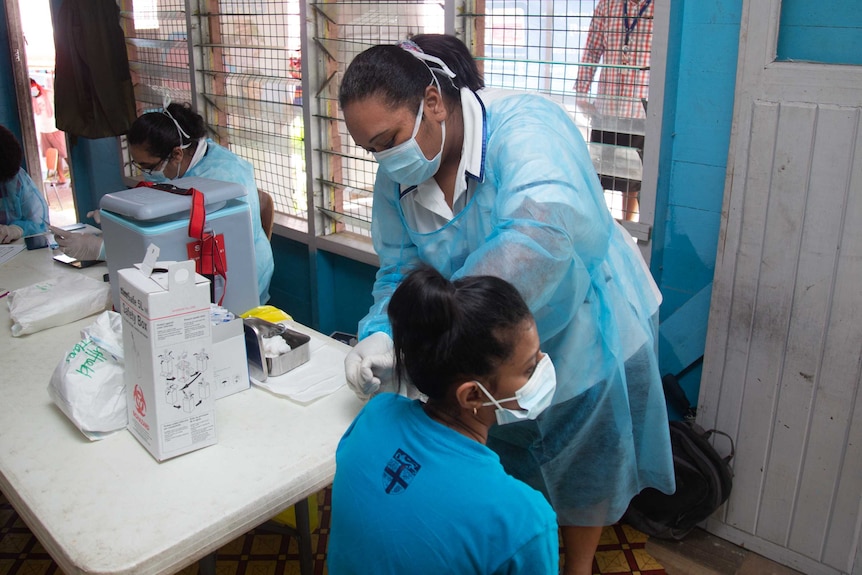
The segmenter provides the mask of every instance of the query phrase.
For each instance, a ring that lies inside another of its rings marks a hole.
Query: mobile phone
[[[49,244],[48,239],[45,234],[36,235],[28,236],[24,238],[26,247],[29,250],[33,250],[47,247]]]
[[[355,346],[357,343],[357,338],[356,334],[350,334],[340,331],[336,331],[331,333],[329,337],[346,344],[350,346]]]
[[[76,268],[81,269],[102,263],[102,260],[78,260],[63,253],[57,253],[52,257],[55,261],[69,265]]]

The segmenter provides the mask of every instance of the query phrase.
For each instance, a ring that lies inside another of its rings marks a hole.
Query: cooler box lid
[[[186,218],[191,210],[191,196],[177,194],[143,186],[106,194],[100,199],[100,209],[133,219],[142,221]],[[186,189],[195,188],[204,194],[207,214],[212,213],[222,208],[229,199],[245,197],[247,193],[244,187],[240,184],[197,177],[188,177],[169,181],[174,187]]]

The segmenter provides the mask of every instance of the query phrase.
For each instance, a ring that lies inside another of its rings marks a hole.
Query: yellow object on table
[[[263,305],[252,308],[239,316],[242,318],[256,317],[272,323],[276,323],[288,320],[292,321],[293,318],[288,314],[282,310],[271,305]]]

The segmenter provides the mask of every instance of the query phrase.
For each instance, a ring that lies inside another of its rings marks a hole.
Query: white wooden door
[[[862,573],[860,539],[862,488],[862,394],[859,387],[862,364],[862,67],[775,61],[781,0],[743,0],[734,120],[699,407],[699,423],[731,433],[736,443],[734,487],[728,503],[706,524],[710,532],[803,572],[813,574]]]

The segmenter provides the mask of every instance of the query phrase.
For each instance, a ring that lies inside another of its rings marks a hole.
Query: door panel
[[[852,573],[858,545],[862,486],[860,371],[862,364],[862,201],[862,71],[860,67],[774,61],[780,6],[779,0],[744,0],[734,119],[699,409],[700,424],[729,432],[736,442],[734,491],[724,509],[708,522],[709,531],[807,573]]]

